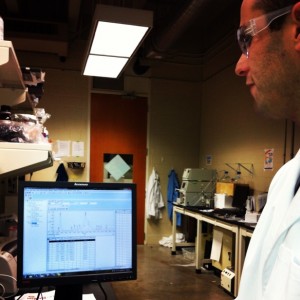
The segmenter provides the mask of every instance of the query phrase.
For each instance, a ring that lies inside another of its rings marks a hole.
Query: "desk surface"
[[[83,285],[83,294],[92,294],[95,296],[96,300],[100,300],[105,299],[105,296],[101,290],[97,283],[89,283],[91,284],[87,284]],[[103,289],[104,289],[107,296],[107,299],[111,300],[115,300],[116,299],[115,294],[112,287],[110,283],[106,282],[105,283],[101,283]],[[26,293],[37,293],[38,289],[36,288],[32,288],[34,289],[20,290],[19,293],[15,296],[17,297],[22,295]],[[42,291],[47,291],[52,290],[52,288],[45,287]],[[8,297],[4,299],[10,300],[14,300],[16,298],[12,297]],[[39,296],[39,300],[43,299]]]
[[[244,222],[244,218],[241,214],[241,209],[238,213],[238,210],[224,209],[224,211],[221,210],[223,209],[207,209],[206,207],[190,206],[185,206],[180,204],[174,203],[172,204],[175,206],[184,209],[187,211],[189,211],[201,214],[210,217],[212,217],[221,221],[226,221],[224,222],[230,223],[234,225],[239,225],[237,226],[242,227],[252,231],[255,229],[256,223],[246,223]]]

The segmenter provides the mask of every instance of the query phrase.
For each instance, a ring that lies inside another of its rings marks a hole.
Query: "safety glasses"
[[[270,26],[271,23],[276,19],[291,12],[292,6],[292,5],[287,7],[271,12],[249,20],[246,25],[240,26],[237,31],[237,39],[241,50],[243,54],[245,54],[248,59],[249,53],[249,48],[251,44],[253,37]]]

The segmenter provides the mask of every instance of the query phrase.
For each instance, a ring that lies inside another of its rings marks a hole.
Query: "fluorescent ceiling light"
[[[105,77],[112,78],[117,78],[120,72],[124,67],[128,61],[128,58],[119,57],[115,57],[96,55],[89,55],[88,59],[87,60],[84,75],[91,76]]]
[[[100,21],[97,27],[90,53],[100,55],[117,56],[130,57],[135,50],[137,46],[143,38],[149,28],[145,27],[132,25],[104,22]]]
[[[89,42],[88,52],[85,58],[83,74],[89,76],[97,76],[102,77],[117,78],[132,57],[152,26],[152,12],[148,11],[127,8],[102,5],[97,5],[93,22],[93,29],[92,36],[93,40]]]

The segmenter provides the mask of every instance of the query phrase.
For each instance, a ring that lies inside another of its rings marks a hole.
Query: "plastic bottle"
[[[4,40],[4,22],[1,16],[0,17],[0,40]]]
[[[253,203],[254,201],[253,196],[248,196],[246,202],[246,210],[248,213],[253,211]]]

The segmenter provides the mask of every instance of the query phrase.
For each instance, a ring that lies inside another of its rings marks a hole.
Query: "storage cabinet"
[[[0,178],[19,175],[23,175],[35,171],[50,167],[53,163],[51,148],[51,144],[18,143],[0,142]],[[18,111],[23,110],[27,112],[33,109],[28,96],[26,87],[23,81],[22,74],[17,57],[12,44],[10,41],[0,41],[0,105],[7,105],[18,108]]]

